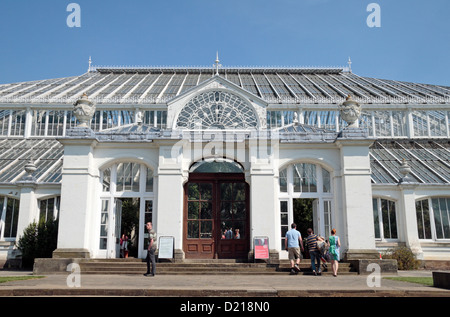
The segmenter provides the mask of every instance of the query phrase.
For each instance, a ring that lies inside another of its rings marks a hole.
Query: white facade
[[[214,75],[201,82],[199,74],[196,82],[188,86],[188,73],[180,78],[181,86],[163,102],[162,95],[170,93],[176,72],[168,77],[161,89],[154,93],[159,102],[145,103],[164,73],[158,74],[135,102],[129,99],[150,76],[136,74],[112,86],[122,76],[111,73],[109,84],[88,96],[92,100],[101,95],[104,100],[128,100],[123,104],[104,105],[106,101],[96,103],[97,111],[89,128],[76,127],[75,121],[68,119],[69,106],[61,107],[28,104],[21,116],[3,113],[2,123],[9,122],[0,145],[12,154],[20,145],[13,142],[33,142],[30,152],[50,138],[54,141],[38,154],[26,158],[36,165],[49,163],[24,180],[26,173],[21,169],[11,180],[0,183],[1,243],[0,255],[4,260],[13,258],[18,254],[13,245],[28,224],[39,219],[51,208],[59,220],[58,245],[53,257],[118,258],[117,243],[121,233],[122,201],[133,198],[138,202],[137,257],[145,258],[145,222],[151,220],[158,235],[174,237],[175,260],[191,257],[253,257],[254,237],[268,237],[271,258],[282,259],[288,257],[282,243],[285,230],[294,221],[302,221],[298,203],[310,203],[308,226],[326,238],[332,228],[336,228],[342,242],[341,255],[347,259],[378,258],[380,251],[405,244],[422,260],[450,260],[450,195],[450,169],[448,141],[449,131],[449,102],[424,111],[422,106],[362,103],[363,111],[357,128],[349,128],[339,117],[339,110],[334,98],[316,104],[300,100],[275,103],[263,93],[271,87],[281,99],[282,91],[292,94],[302,87],[311,98],[319,100],[314,91],[330,96],[329,88],[312,83],[309,87],[296,76],[297,89],[283,75],[269,76],[255,69],[255,75],[244,69],[243,74],[253,76],[256,92],[246,87],[242,73],[239,86],[228,76]],[[196,175],[194,163],[203,162],[231,162],[242,169],[229,180],[226,173]],[[220,232],[227,223],[240,228],[242,237],[238,244],[222,240]],[[244,197],[224,199],[223,184],[245,184]],[[200,198],[189,198],[190,183],[211,185],[213,197],[205,198],[210,192],[200,192]],[[75,78],[83,87],[74,86],[74,91],[87,90],[96,85],[92,76],[84,79]],[[447,101],[450,92],[447,88],[419,86],[421,91],[439,92]],[[405,157],[411,165],[410,178],[401,178],[400,163]],[[413,89],[383,86],[377,93],[371,85],[364,92],[382,95],[386,91]],[[12,129],[17,118],[23,121],[22,140],[17,140]],[[61,124],[52,124],[48,110],[63,112]],[[341,73],[316,75],[302,75],[315,76],[324,82],[338,79]],[[63,93],[49,84],[46,96],[61,97]],[[417,140],[429,142],[412,149],[402,143]],[[14,164],[14,158],[7,162],[6,152],[0,175]],[[14,87],[0,87],[5,96],[14,96]],[[422,153],[434,159],[419,168]],[[60,168],[60,180],[48,181],[56,168]],[[36,108],[47,118],[44,124],[38,124]],[[431,118],[436,114],[444,114],[437,126]],[[357,95],[364,87],[347,87]],[[419,135],[424,130],[416,127],[420,120],[428,135]],[[8,226],[16,227],[16,235],[4,229]],[[116,118],[106,119],[114,110],[119,114]],[[12,104],[4,102],[1,109],[13,108]],[[228,205],[233,216],[223,215]],[[268,87],[261,85],[262,77],[267,79]],[[18,220],[11,220],[13,212],[18,212]],[[432,175],[425,168],[434,169],[439,172]],[[17,211],[11,202],[21,202]],[[63,132],[52,134],[59,125]],[[239,219],[239,205],[245,210]],[[63,155],[51,157],[58,149]],[[429,144],[441,152],[432,152]],[[193,239],[191,234],[199,234],[199,239]],[[202,240],[211,242],[208,247]]]

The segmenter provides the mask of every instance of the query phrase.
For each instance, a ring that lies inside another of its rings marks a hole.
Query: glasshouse
[[[151,221],[158,237],[169,237],[173,240],[174,259],[253,259],[255,242],[260,237],[267,238],[271,259],[287,259],[284,242],[286,232],[294,221],[304,238],[308,227],[326,238],[334,227],[341,238],[341,255],[343,259],[379,258],[380,252],[398,246],[407,246],[421,260],[450,260],[450,87],[365,77],[353,73],[350,67],[334,68],[305,68],[225,67],[217,64],[210,67],[111,67],[91,66],[83,75],[0,85],[0,261],[4,262],[21,256],[16,244],[27,226],[34,222],[58,220],[57,248],[53,252],[53,258],[116,258],[120,256],[119,239],[124,233],[131,238],[130,257],[146,258],[148,240],[145,223]]]

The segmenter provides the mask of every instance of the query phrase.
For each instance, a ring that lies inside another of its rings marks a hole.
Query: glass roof
[[[414,103],[450,103],[450,87],[379,79],[359,76],[342,68],[253,68],[219,68],[219,76],[270,103],[293,103],[334,104],[343,102],[348,94],[352,95],[354,100],[363,103],[391,103],[395,104]],[[142,103],[146,104],[165,103],[186,91],[215,76],[215,70],[211,68],[107,68],[95,68],[91,71],[80,76],[0,85],[0,103],[30,103],[71,104],[85,92],[96,104],[117,104]]]

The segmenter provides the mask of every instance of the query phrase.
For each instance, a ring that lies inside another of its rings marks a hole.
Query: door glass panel
[[[231,219],[232,209],[232,203],[228,202],[221,202],[221,206],[220,215],[222,220],[229,219]]]
[[[236,201],[245,201],[245,187],[243,183],[236,183],[234,184],[233,185],[233,200]]]
[[[211,239],[213,231],[213,208],[212,201],[213,193],[212,195],[213,187],[211,183],[188,183],[188,226],[187,230],[188,238],[197,239]]]
[[[201,205],[201,219],[212,219],[212,203],[210,202],[202,202]]]
[[[212,184],[208,183],[204,183],[199,185],[200,188],[201,200],[211,200],[212,198]]]
[[[199,217],[199,202],[195,201],[192,201],[188,202],[188,218],[191,219],[198,219]]]
[[[191,183],[189,184],[188,185],[188,199],[191,200],[198,200],[200,196],[199,195],[199,184],[195,183]]]
[[[212,221],[202,221],[201,224],[201,231],[200,238],[203,239],[211,239],[212,237],[212,230],[213,226],[212,225]]]
[[[235,211],[235,219],[245,219],[246,217],[246,203],[244,202],[235,202],[234,204],[235,208],[234,213]]]
[[[234,239],[239,238],[241,239],[246,237],[245,226],[247,216],[246,203],[245,183],[222,183],[220,187],[221,191],[221,202],[220,221],[223,239]],[[225,232],[229,231],[228,234]]]
[[[194,238],[194,239],[199,237],[199,222],[197,221],[188,221],[188,227],[187,231],[188,235],[188,238]]]

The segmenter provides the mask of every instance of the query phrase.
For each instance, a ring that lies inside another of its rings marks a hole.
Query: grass
[[[384,277],[387,279],[398,281],[408,282],[421,284],[427,286],[433,286],[433,278],[431,277]]]
[[[10,282],[11,281],[18,281],[31,279],[42,278],[45,276],[3,276],[1,277],[0,278],[0,283]]]

